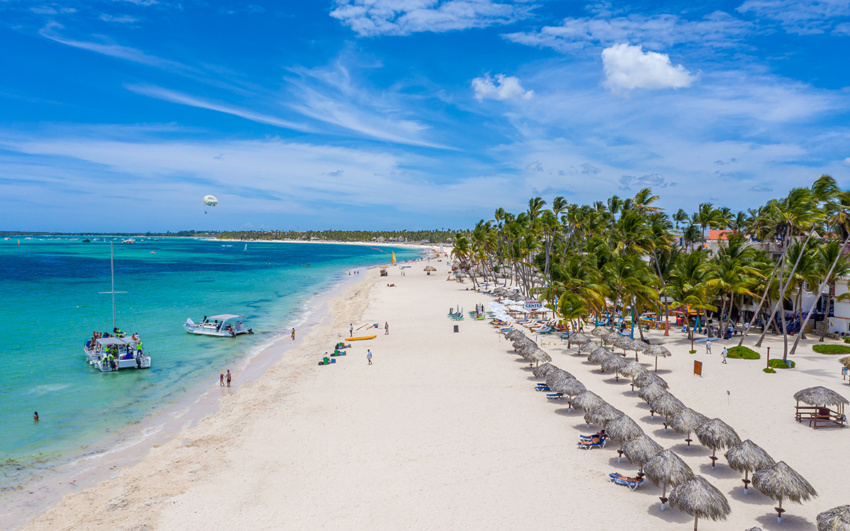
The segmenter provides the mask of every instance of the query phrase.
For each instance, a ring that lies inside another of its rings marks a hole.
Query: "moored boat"
[[[243,334],[253,334],[253,330],[246,327],[244,321],[247,316],[232,314],[223,314],[206,317],[199,323],[195,323],[189,317],[183,325],[184,330],[188,333],[198,335],[203,335],[219,337],[233,337]]]

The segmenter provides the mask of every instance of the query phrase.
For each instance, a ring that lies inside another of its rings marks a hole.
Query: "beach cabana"
[[[620,448],[618,451],[618,463],[623,453],[623,446],[628,442],[644,434],[643,430],[639,427],[635,421],[625,414],[607,424],[606,429],[607,436],[612,440],[620,444]]]
[[[618,381],[620,372],[628,363],[623,357],[617,355],[613,355],[608,357],[602,361],[601,365],[602,371],[615,372],[615,381]]]
[[[630,441],[623,446],[624,454],[631,463],[639,465],[640,469],[638,476],[643,477],[643,465],[660,453],[663,449],[660,445],[648,436],[643,434]]]
[[[746,474],[743,480],[744,486],[744,493],[748,495],[748,485],[750,481],[747,474],[775,465],[775,461],[760,447],[748,439],[729,449],[725,454],[727,461],[732,469]]]
[[[670,351],[661,345],[650,345],[642,352],[646,355],[650,356],[655,357],[655,370],[657,373],[658,360],[659,356],[664,358],[669,357],[672,355]]]
[[[609,404],[605,404],[600,407],[587,411],[584,416],[584,419],[587,425],[594,424],[606,427],[608,423],[623,416],[623,412],[615,408]]]
[[[842,505],[823,512],[817,515],[817,526],[818,531],[850,531],[850,505]]]
[[[731,509],[727,499],[720,491],[701,476],[696,476],[672,488],[669,499],[670,505],[686,513],[695,517],[693,530],[698,531],[698,520],[707,518],[716,521],[725,520]]]
[[[690,444],[692,440],[690,437],[691,433],[699,427],[709,421],[708,417],[686,407],[678,413],[672,416],[669,421],[669,425],[678,433],[686,433],[686,437],[687,449],[690,449]]]
[[[705,423],[696,429],[695,432],[701,444],[713,450],[711,458],[712,464],[711,468],[714,469],[717,458],[716,451],[732,447],[738,445],[741,441],[738,435],[733,428],[718,418],[715,418]]]
[[[587,390],[576,395],[571,404],[578,409],[586,412],[604,405],[607,404],[603,399],[594,393]]]
[[[815,428],[827,426],[844,426],[846,422],[844,411],[844,405],[850,402],[835,391],[821,386],[801,390],[793,395],[797,402],[795,418],[798,422],[808,420],[809,426]],[[801,402],[807,405],[800,406]]]
[[[674,487],[694,477],[693,471],[677,454],[668,449],[661,452],[647,462],[644,466],[644,472],[649,479],[657,486],[663,486],[662,496],[660,497],[661,505],[661,510],[665,511],[665,505],[668,500],[666,496],[667,487]]]
[[[651,411],[655,411],[660,413],[665,416],[664,423],[664,431],[666,434],[667,427],[669,423],[669,418],[683,410],[685,408],[684,404],[669,392],[665,392],[663,395],[658,396],[649,403]]]
[[[753,486],[766,495],[779,502],[779,506],[774,509],[778,512],[777,522],[781,522],[782,513],[786,511],[782,508],[782,504],[785,499],[795,502],[800,503],[818,495],[814,488],[799,474],[782,461],[770,467],[762,469],[753,474]]]

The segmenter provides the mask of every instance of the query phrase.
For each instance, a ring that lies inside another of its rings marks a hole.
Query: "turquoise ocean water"
[[[112,331],[112,310],[110,292],[110,247],[104,240],[92,242],[14,238],[0,243],[0,408],[0,493],[21,480],[28,468],[37,467],[79,451],[160,410],[184,396],[204,380],[216,379],[219,370],[229,368],[255,348],[301,322],[311,297],[343,280],[351,268],[388,263],[391,250],[402,260],[416,258],[418,251],[401,248],[336,245],[258,243],[224,242],[183,239],[145,239],[134,244],[114,244],[116,290],[128,293],[116,295],[117,324],[126,334],[140,333],[146,352],[152,356],[152,369],[101,373],[84,362],[82,347],[93,331]],[[212,338],[188,335],[180,326],[189,317],[196,321],[217,313],[244,314],[256,334],[234,338]],[[36,410],[42,419],[36,424],[31,417]]]

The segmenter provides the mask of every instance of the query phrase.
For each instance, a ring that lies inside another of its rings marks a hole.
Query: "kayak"
[[[351,337],[345,339],[344,341],[354,341],[365,340],[369,340],[373,339],[377,337],[377,335],[373,335],[369,336]]]

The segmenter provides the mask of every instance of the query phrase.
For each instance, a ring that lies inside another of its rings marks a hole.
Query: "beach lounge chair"
[[[550,387],[544,383],[537,383],[535,389],[537,391],[551,391]]]
[[[582,440],[577,443],[579,448],[588,450],[594,448],[604,448],[606,443],[607,439],[606,437],[601,437],[594,442],[594,439],[588,440]]]
[[[603,439],[606,435],[604,429],[599,432],[595,434],[591,435],[580,435],[580,439],[586,440],[590,440],[596,437],[603,437]]]
[[[552,393],[546,395],[547,399],[558,400],[565,397],[564,396],[564,395],[560,393]]]
[[[610,473],[609,476],[609,481],[617,484],[622,485],[628,486],[631,490],[637,489],[644,481],[644,479],[639,477],[627,477],[622,475],[618,473]]]

